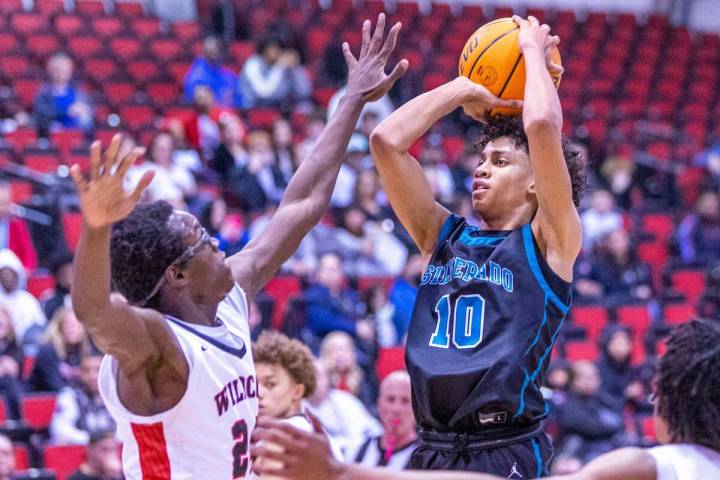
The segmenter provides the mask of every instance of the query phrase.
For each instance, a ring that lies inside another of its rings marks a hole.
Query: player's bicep
[[[415,158],[405,152],[400,152],[385,144],[381,137],[373,136],[371,151],[384,189],[395,213],[403,225],[408,231],[421,252],[425,256],[432,253],[442,226],[450,213],[447,209],[435,201],[431,186],[423,170]]]

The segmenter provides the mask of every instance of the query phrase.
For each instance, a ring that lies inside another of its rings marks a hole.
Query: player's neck
[[[209,305],[199,304],[184,298],[180,298],[167,301],[163,301],[160,311],[165,314],[175,317],[187,323],[195,324],[203,326],[217,326],[216,316],[218,304]]]
[[[526,203],[511,210],[492,212],[487,211],[483,212],[476,212],[481,222],[480,227],[485,230],[514,230],[530,222],[534,216],[536,211],[536,206],[530,203]]]

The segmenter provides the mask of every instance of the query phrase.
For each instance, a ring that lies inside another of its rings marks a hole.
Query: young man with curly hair
[[[485,88],[461,76],[408,102],[380,124],[371,135],[371,153],[393,209],[414,240],[427,265],[422,277],[407,338],[406,363],[412,381],[413,407],[420,430],[419,445],[411,459],[411,468],[462,470],[494,473],[509,478],[535,478],[544,474],[553,452],[541,424],[548,411],[540,389],[552,347],[570,306],[573,265],[582,245],[582,228],[576,207],[584,184],[581,158],[561,136],[562,112],[558,95],[549,70],[562,71],[549,60],[549,52],[560,41],[533,17],[528,20],[513,17],[519,28],[518,38],[526,73],[524,102],[497,99]],[[408,152],[410,146],[444,116],[462,106],[471,117],[485,121],[486,111],[497,107],[522,109],[522,117],[491,117],[477,146],[481,157],[473,176],[472,209],[483,224],[474,227],[436,202],[422,168]]]

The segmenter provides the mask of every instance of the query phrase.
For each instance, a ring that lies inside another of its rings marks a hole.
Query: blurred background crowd
[[[486,20],[511,15],[511,8],[465,6],[461,11],[430,2],[384,3],[217,0],[192,2],[199,19],[172,23],[155,16],[149,2],[7,0],[0,3],[0,392],[1,396],[0,479],[34,466],[49,478],[118,478],[120,465],[111,419],[98,394],[96,379],[101,358],[76,318],[69,300],[73,255],[82,222],[67,167],[75,162],[87,169],[89,140],[125,133],[122,149],[147,145],[147,155],[127,176],[131,185],[148,169],[156,172],[146,200],[166,200],[195,214],[230,256],[266,227],[290,178],[310,150],[343,93],[346,74],[340,40],[359,46],[360,22],[384,10],[404,24],[396,56],[410,59],[410,71],[385,98],[367,105],[348,146],[329,212],[251,306],[249,320],[254,336],[271,327],[305,342],[317,357],[318,389],[308,401],[350,460],[402,469],[416,439],[407,378],[389,373],[403,368],[402,350],[424,262],[390,208],[369,155],[369,136],[374,127],[407,99],[451,79],[464,39]],[[697,315],[720,320],[720,133],[718,91],[720,37],[673,24],[665,14],[593,13],[551,9],[530,11],[559,33],[566,72],[560,91],[567,133],[587,155],[590,188],[580,207],[586,242],[575,272],[573,307],[552,358],[545,391],[551,407],[547,424],[556,449],[553,471],[570,473],[597,455],[623,445],[653,444],[651,393],[654,361],[671,326]],[[440,202],[476,223],[470,202],[471,176],[480,159],[472,144],[480,126],[455,111],[412,148]]]

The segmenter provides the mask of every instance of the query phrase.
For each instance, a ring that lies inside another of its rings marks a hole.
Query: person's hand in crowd
[[[294,68],[298,66],[300,62],[299,55],[297,51],[290,49],[286,49],[280,56],[277,62],[280,66],[287,68]]]
[[[77,101],[69,107],[68,112],[70,116],[79,119],[81,123],[85,123],[89,122],[92,118],[92,109],[88,104],[84,102]]]
[[[624,392],[626,399],[637,401],[641,401],[645,395],[645,389],[640,381],[633,381],[627,386]]]
[[[598,283],[591,280],[585,279],[579,279],[575,284],[576,291],[583,296],[590,297],[600,297],[603,293],[603,287]]]
[[[15,359],[6,355],[2,355],[4,356],[0,356],[0,377],[6,377],[4,376],[14,377],[18,377],[19,371],[19,365]]]
[[[651,298],[653,293],[651,288],[647,285],[640,285],[634,289],[634,295],[638,298],[643,300],[647,300]]]
[[[375,333],[374,325],[372,321],[367,319],[363,319],[356,322],[356,332],[358,337],[363,340],[368,341],[372,341],[374,337]]]

